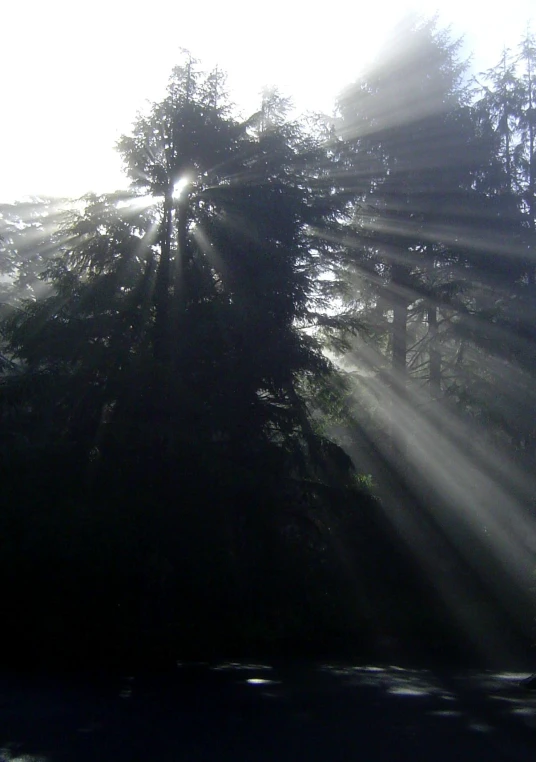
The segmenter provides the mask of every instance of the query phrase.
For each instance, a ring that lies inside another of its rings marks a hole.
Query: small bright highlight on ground
[[[256,685],[273,684],[279,682],[273,680],[258,678],[251,678],[247,680],[248,685],[249,684]]]

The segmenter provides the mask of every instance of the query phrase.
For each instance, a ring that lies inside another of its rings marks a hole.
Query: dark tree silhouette
[[[51,292],[13,312],[2,325],[7,355],[18,367],[2,379],[3,471],[8,499],[22,500],[27,521],[26,542],[31,543],[32,591],[25,590],[43,619],[79,633],[89,618],[88,636],[99,640],[107,626],[121,641],[123,630],[199,643],[214,640],[208,622],[227,620],[229,638],[256,628],[270,633],[312,626],[312,617],[329,629],[348,607],[337,590],[341,564],[328,549],[347,512],[375,501],[355,490],[354,467],[342,450],[319,434],[308,412],[307,397],[332,371],[313,329],[322,322],[316,311],[314,281],[322,242],[315,233],[339,214],[340,200],[325,177],[328,158],[323,144],[284,120],[285,101],[275,93],[265,93],[261,111],[244,124],[233,119],[220,93],[221,74],[202,75],[192,58],[173,72],[167,97],[150,110],[119,143],[132,184],[132,192],[82,199],[55,238],[58,250],[42,274]],[[23,472],[32,476],[21,486]]]

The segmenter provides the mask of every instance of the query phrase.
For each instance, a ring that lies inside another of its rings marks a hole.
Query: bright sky
[[[293,98],[298,108],[331,110],[335,94],[359,74],[393,24],[410,7],[430,14],[434,9],[434,2],[391,0],[315,4],[304,0],[208,0],[189,2],[154,0],[137,4],[134,0],[92,0],[86,3],[69,0],[4,0],[0,47],[2,115],[0,122],[0,202],[30,194],[79,195],[89,190],[111,190],[126,185],[114,147],[117,138],[128,130],[139,108],[163,95],[172,66],[179,60],[179,48],[187,48],[209,68],[217,63],[229,73],[228,85],[233,99],[245,114],[256,109],[261,86],[274,84]],[[504,45],[515,46],[530,19],[536,31],[536,3],[532,0],[513,0],[495,4],[485,0],[437,0],[441,25],[451,24],[456,36],[466,35],[465,53],[474,53],[476,71],[495,64]]]

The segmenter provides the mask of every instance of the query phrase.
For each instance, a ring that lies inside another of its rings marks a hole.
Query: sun
[[[187,176],[182,176],[179,180],[175,182],[173,189],[172,196],[174,200],[178,200],[184,193],[186,189],[192,182],[191,178]]]

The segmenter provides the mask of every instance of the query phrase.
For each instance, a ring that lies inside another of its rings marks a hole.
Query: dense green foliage
[[[513,596],[506,582],[496,596],[483,577],[503,573],[485,540],[464,556],[470,533],[454,547],[437,533],[434,507],[447,502],[425,456],[441,457],[446,416],[458,415],[458,440],[475,419],[484,441],[511,445],[527,484],[534,464],[534,262],[535,200],[534,43],[528,36],[515,63],[506,58],[478,88],[467,85],[456,45],[429,23],[407,32],[400,47],[340,96],[334,126],[289,121],[289,102],[275,91],[264,91],[259,111],[244,123],[233,117],[219,69],[205,75],[192,57],[173,71],[167,93],[119,142],[131,190],[60,205],[47,200],[1,207],[2,283],[0,429],[0,566],[3,600],[13,642],[27,652],[114,660],[156,653],[165,658],[219,651],[386,655],[398,638],[407,653],[458,646],[460,619],[479,619],[527,636],[526,591]],[[422,573],[423,556],[447,559],[434,579]],[[455,565],[460,591],[448,598]],[[531,486],[522,486],[524,510]],[[478,613],[466,614],[478,599]]]

